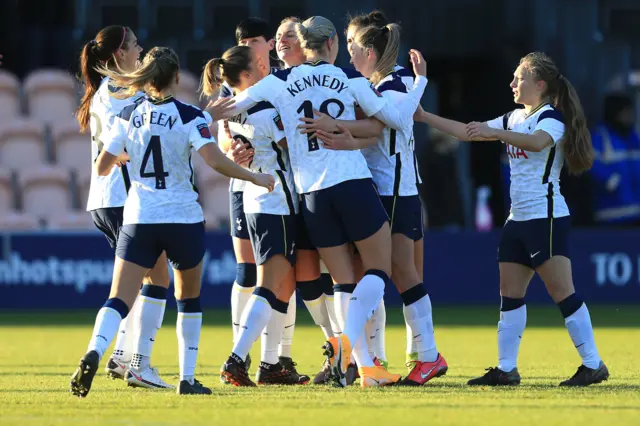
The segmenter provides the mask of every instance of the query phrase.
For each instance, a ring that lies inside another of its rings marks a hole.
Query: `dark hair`
[[[98,89],[103,77],[96,69],[100,66],[109,68],[117,65],[114,54],[121,49],[128,49],[131,38],[132,30],[128,27],[114,25],[103,28],[94,39],[84,45],[80,58],[80,72],[79,77],[83,82],[85,87],[83,96],[79,107],[76,112],[76,116],[82,131],[84,131],[88,128],[90,120],[90,106],[92,98]]]
[[[119,72],[104,68],[99,68],[100,73],[113,79],[117,86],[125,88],[125,90],[118,92],[117,97],[125,98],[133,95],[138,91],[143,91],[152,97],[158,97],[161,92],[171,85],[180,69],[178,56],[171,48],[165,47],[154,47],[145,56],[140,67],[134,71],[129,73]]]
[[[289,16],[287,17],[286,17],[280,21],[280,25],[281,25],[287,22],[300,23],[302,22],[301,18],[300,18],[296,16]]]
[[[349,27],[354,26],[361,28],[367,27],[369,26],[382,27],[389,24],[389,20],[383,12],[379,10],[375,10],[367,14],[362,14],[354,16],[348,14],[347,20],[350,22],[347,26],[347,32]]]
[[[369,80],[376,85],[384,78],[393,71],[397,61],[400,44],[400,35],[401,29],[399,25],[395,24],[389,24],[382,27],[370,26],[359,30],[356,34],[355,38],[360,46],[373,49],[377,56],[377,62],[373,73]]]
[[[561,74],[553,60],[543,52],[533,52],[522,58],[520,62],[533,76],[538,81],[543,81],[548,85],[542,97],[549,98],[550,102],[563,114],[565,121],[565,131],[563,139],[563,150],[570,174],[580,174],[590,169],[594,160],[594,152],[589,131],[587,127],[586,119],[576,90],[567,78]]]
[[[238,42],[243,39],[258,37],[263,37],[267,41],[273,38],[273,32],[269,23],[261,18],[251,17],[240,22],[236,28],[235,35],[237,43]]]
[[[211,96],[216,93],[221,84],[225,81],[232,87],[236,87],[240,82],[240,74],[245,71],[249,71],[251,66],[253,55],[251,48],[247,46],[236,46],[225,51],[221,58],[215,58],[208,61],[204,68],[201,80],[201,90],[204,95]]]

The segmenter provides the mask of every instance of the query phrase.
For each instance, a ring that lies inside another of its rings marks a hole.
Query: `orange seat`
[[[12,211],[11,212],[7,212],[0,215],[0,229],[7,231],[16,231],[37,230],[41,228],[40,220],[34,214]]]
[[[198,78],[191,73],[185,70],[180,70],[180,80],[177,91],[176,98],[181,101],[195,106],[200,107],[201,102],[200,102],[198,90],[199,86],[199,82]]]
[[[41,123],[33,120],[17,119],[6,125],[0,127],[0,164],[11,169],[20,170],[42,164],[46,162],[46,148],[45,150],[43,127]]]
[[[52,133],[55,149],[55,156],[57,164],[76,171],[80,174],[84,174],[88,171],[90,172],[92,163],[91,152],[91,143],[89,134],[82,134],[75,118],[63,121],[55,122],[52,127]]]
[[[32,213],[41,218],[46,218],[64,212],[71,210],[72,204],[71,200],[69,171],[65,169],[51,166],[42,166],[23,170],[20,174],[20,180],[22,192],[23,207],[24,211]]]
[[[0,69],[0,122],[9,122],[16,118],[20,115],[20,83],[17,77],[8,71]]]
[[[67,120],[72,118],[78,104],[75,79],[68,73],[61,70],[51,69],[35,70],[26,77],[24,84],[25,93],[28,103],[29,115],[33,118],[49,123],[59,120]]]
[[[0,169],[0,215],[10,211],[14,209],[15,207],[11,173],[8,169]]]
[[[65,211],[50,217],[47,222],[49,229],[56,230],[91,230],[96,229],[90,213],[85,211]]]

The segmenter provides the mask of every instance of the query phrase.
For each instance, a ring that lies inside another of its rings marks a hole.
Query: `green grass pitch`
[[[560,389],[557,384],[574,373],[580,362],[557,310],[552,307],[529,308],[529,325],[523,337],[519,361],[522,383],[520,387],[507,389],[469,388],[464,383],[497,362],[496,334],[497,308],[439,307],[434,312],[438,347],[449,363],[449,374],[420,388],[361,389],[356,386],[346,389],[313,386],[283,387],[234,388],[218,384],[218,370],[232,348],[228,312],[205,311],[205,326],[202,333],[197,376],[203,383],[213,387],[214,396],[181,397],[171,392],[127,388],[123,383],[107,379],[103,373],[104,360],[88,397],[80,401],[69,393],[69,379],[89,340],[95,312],[38,313],[0,312],[0,425],[288,425],[455,425],[640,425],[640,307],[636,306],[592,307],[591,311],[600,352],[612,373],[609,382],[583,389]],[[312,375],[317,372],[323,360],[321,356],[322,332],[310,322],[304,307],[300,306],[293,350],[300,371]],[[157,338],[152,359],[165,379],[176,383],[178,371],[174,312],[168,312]],[[387,351],[391,371],[404,373],[405,330],[400,310],[395,309],[388,312]],[[256,361],[259,357],[259,343],[251,354]]]

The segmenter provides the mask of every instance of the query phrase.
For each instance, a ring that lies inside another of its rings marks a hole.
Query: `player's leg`
[[[92,336],[87,352],[81,360],[80,364],[71,379],[71,392],[76,396],[85,397],[91,389],[91,385],[101,359],[115,337],[122,319],[127,316],[139,291],[139,284],[150,268],[154,266],[161,251],[155,250],[155,241],[153,235],[142,225],[127,225],[122,228],[119,234],[111,290],[109,297],[97,315]]]
[[[201,288],[202,265],[205,252],[205,231],[204,222],[190,224],[177,224],[161,225],[166,231],[162,233],[163,245],[170,263],[174,271],[175,295],[178,312],[176,327],[178,346],[180,379],[177,389],[177,394],[211,394],[211,390],[195,379],[195,374],[202,323],[202,311],[200,298]]]
[[[417,273],[418,271],[418,276],[423,283],[424,281],[424,274],[423,270],[424,256],[424,239],[419,240],[414,242],[414,257]],[[416,361],[418,356],[413,337],[414,335],[406,322],[407,343],[406,356],[406,362],[410,372],[413,366],[413,361]],[[419,223],[422,225],[422,221]]]
[[[544,282],[548,292],[560,310],[565,320],[565,324],[572,341],[582,360],[582,364],[571,378],[560,383],[561,386],[586,386],[607,380],[609,376],[608,369],[600,357],[596,346],[592,324],[588,308],[581,298],[576,294],[572,278],[571,262],[568,256],[568,237],[570,229],[570,217],[552,219],[541,219],[535,220],[532,229],[540,243],[530,249],[532,255],[538,252],[533,258],[534,268]],[[549,236],[541,240],[540,235]]]
[[[125,378],[130,386],[150,388],[173,388],[173,386],[161,379],[157,370],[150,365],[150,359],[157,332],[161,327],[166,305],[167,290],[170,280],[168,269],[166,253],[162,252],[154,267],[149,272],[143,281],[143,286],[136,300],[135,309],[129,314],[134,318],[130,323],[132,329],[128,331],[133,333],[132,360]]]
[[[524,298],[529,284],[534,272],[531,266],[530,256],[526,249],[526,223],[508,220],[503,229],[498,250],[498,255],[500,279],[500,293],[501,297],[500,318],[498,325],[498,366],[490,369],[482,376],[469,380],[468,385],[500,386],[520,384],[520,377],[517,367],[517,359],[521,340],[526,326],[527,312]]]

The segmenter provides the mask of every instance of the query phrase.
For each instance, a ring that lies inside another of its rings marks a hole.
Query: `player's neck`
[[[318,52],[310,52],[304,56],[306,56],[306,62],[312,62],[312,63],[320,61],[324,61],[329,62],[328,57]]]
[[[157,99],[166,99],[175,96],[175,90],[172,88],[161,91],[162,92],[155,93],[153,97]]]
[[[537,109],[542,105],[547,103],[549,102],[545,99],[539,99],[539,100],[535,102],[530,105],[524,104],[524,110],[526,115],[530,114],[531,111],[535,111]]]

